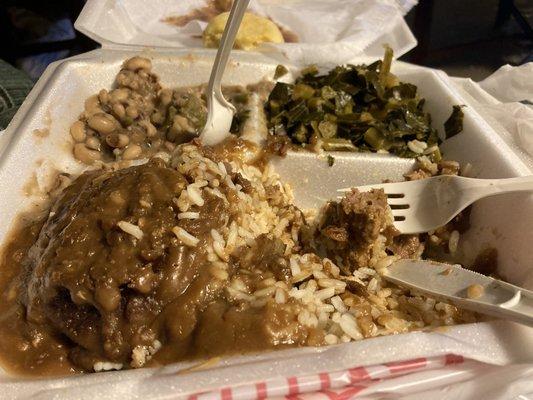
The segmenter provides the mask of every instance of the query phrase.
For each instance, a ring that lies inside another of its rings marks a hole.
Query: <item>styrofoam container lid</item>
[[[270,18],[288,30],[297,35],[299,39],[298,43],[266,44],[260,49],[273,57],[302,64],[315,63],[344,63],[362,55],[381,58],[384,43],[390,45],[398,58],[416,46],[417,42],[402,16],[416,3],[412,0],[292,0],[283,1],[275,0],[251,0],[250,10]],[[149,2],[142,0],[88,0],[75,24],[76,29],[101,44],[105,48],[155,47],[164,48],[202,47],[201,34],[207,23],[196,20],[190,22],[182,28],[165,23],[164,19],[170,16],[185,15],[193,9],[204,6],[201,0],[153,0]]]

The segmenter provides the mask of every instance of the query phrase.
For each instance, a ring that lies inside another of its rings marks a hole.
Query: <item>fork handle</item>
[[[529,191],[533,192],[533,176],[526,176],[522,177],[497,179],[486,179],[480,180],[476,179],[477,182],[470,187],[472,193],[476,193],[475,197],[478,199],[499,194],[515,192]]]
[[[211,102],[211,96],[215,96],[218,100],[224,104],[229,105],[230,103],[226,101],[222,94],[221,87],[221,80],[238,32],[242,19],[250,1],[251,0],[234,0],[230,12],[217,52],[214,63],[214,67],[211,73],[207,90],[207,101]]]

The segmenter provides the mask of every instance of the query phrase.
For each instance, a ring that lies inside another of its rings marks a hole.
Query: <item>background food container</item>
[[[269,17],[300,38],[297,43],[275,44],[265,44],[263,49],[269,52],[270,57],[298,62],[344,63],[359,55],[367,55],[373,57],[381,57],[384,43],[390,44],[398,57],[415,47],[417,42],[403,18],[406,13],[416,4],[415,0],[251,0],[249,8],[259,14]],[[181,28],[164,23],[164,19],[173,15],[186,15],[192,10],[202,6],[202,2],[195,0],[156,0],[148,2],[141,0],[88,0],[75,25],[76,29],[108,48],[148,46],[162,48],[202,47],[201,34],[207,23],[195,21]]]
[[[292,395],[377,379],[425,368],[434,368],[430,382],[440,379],[449,382],[470,376],[480,363],[502,365],[533,362],[533,330],[513,323],[495,321],[442,328],[432,332],[420,332],[376,338],[329,347],[292,349],[255,355],[228,357],[187,373],[181,372],[191,363],[180,363],[157,369],[143,369],[51,379],[26,379],[8,376],[4,371],[0,376],[0,398],[66,399],[171,398],[194,395],[208,398],[243,399],[268,396]],[[16,214],[42,203],[48,183],[57,171],[79,172],[83,167],[72,158],[68,129],[83,109],[84,99],[103,88],[110,88],[123,60],[141,51],[143,55],[152,59],[153,68],[164,86],[186,86],[207,81],[214,56],[214,51],[163,48],[130,50],[117,47],[108,47],[52,64],[36,85],[6,131],[0,135],[0,184],[3,189],[0,212],[0,241],[4,242]],[[440,128],[450,112],[452,104],[465,104],[464,131],[445,143],[442,148],[446,158],[471,164],[471,177],[498,178],[527,175],[532,173],[457,92],[447,76],[438,71],[397,62],[392,69],[402,80],[416,84],[427,101],[427,109],[433,116],[434,126]],[[481,200],[474,206],[471,217],[472,227],[460,242],[460,255],[469,264],[478,252],[490,245],[498,250],[500,275],[513,283],[533,288],[533,253],[529,250],[533,239],[533,198],[525,193]],[[224,78],[225,84],[248,84],[263,78],[272,78],[278,60],[270,55],[239,52],[233,56]],[[361,168],[356,172],[345,173],[344,179],[351,180],[354,185],[379,181],[408,171],[413,165],[411,161],[386,156],[353,153],[348,156],[361,159]],[[341,172],[337,162],[316,184],[325,185]],[[447,364],[464,362],[463,373],[450,374],[450,369],[440,370]],[[420,380],[404,380],[404,387],[420,384]],[[373,59],[359,57],[353,62],[367,62]],[[390,394],[397,389],[388,388]]]

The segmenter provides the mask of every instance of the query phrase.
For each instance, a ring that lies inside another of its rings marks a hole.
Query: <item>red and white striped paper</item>
[[[332,372],[326,372],[304,376],[295,376],[251,383],[199,393],[189,396],[189,400],[258,400],[276,397],[283,397],[289,400],[303,399],[308,400],[343,400],[352,399],[369,392],[376,383],[391,378],[406,374],[439,368],[454,364],[464,363],[464,357],[456,355],[449,354],[444,356],[428,358],[419,358],[399,362],[395,362],[363,367],[358,367]]]

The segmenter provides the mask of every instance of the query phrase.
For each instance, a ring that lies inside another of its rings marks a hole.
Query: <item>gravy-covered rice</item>
[[[90,98],[81,117],[71,128],[76,158],[95,167],[75,179],[52,199],[52,206],[44,218],[20,228],[7,244],[1,262],[0,286],[4,301],[0,302],[0,358],[7,368],[22,374],[49,375],[162,365],[177,361],[295,346],[322,346],[476,320],[473,314],[387,282],[381,276],[390,264],[400,258],[435,257],[456,252],[461,233],[469,227],[464,213],[448,225],[423,235],[401,235],[394,227],[391,211],[383,191],[359,192],[354,189],[338,202],[328,202],[321,210],[305,213],[294,205],[291,190],[271,168],[266,150],[235,136],[214,147],[203,146],[196,138],[186,143],[194,129],[183,129],[183,113],[192,107],[201,114],[194,128],[198,128],[206,110],[198,93],[161,89],[148,61],[137,57],[126,62],[117,79],[118,88]],[[438,174],[457,174],[460,166],[453,161],[434,162],[422,155],[418,168],[405,179],[419,179]],[[133,166],[124,163],[144,155],[152,158]],[[75,148],[90,151],[94,157],[82,158]],[[180,140],[173,136],[172,127],[180,125]]]
[[[44,359],[39,372],[53,364],[59,371],[102,370],[163,364],[179,360],[294,346],[320,346],[474,320],[474,316],[457,308],[388,283],[380,275],[397,258],[420,258],[428,236],[402,236],[396,231],[384,192],[350,193],[339,202],[329,202],[312,222],[293,203],[291,191],[263,159],[262,151],[253,144],[234,138],[212,149],[194,141],[178,146],[167,161],[157,157],[147,164],[114,171],[91,171],[76,179],[57,200],[42,228],[33,230],[35,239],[27,242],[16,237],[5,259],[15,272],[4,284],[14,291],[8,303],[2,306],[4,314],[23,306],[24,313],[11,313],[12,323],[0,327],[3,340],[11,343],[10,360]],[[440,234],[441,246],[447,240]]]

